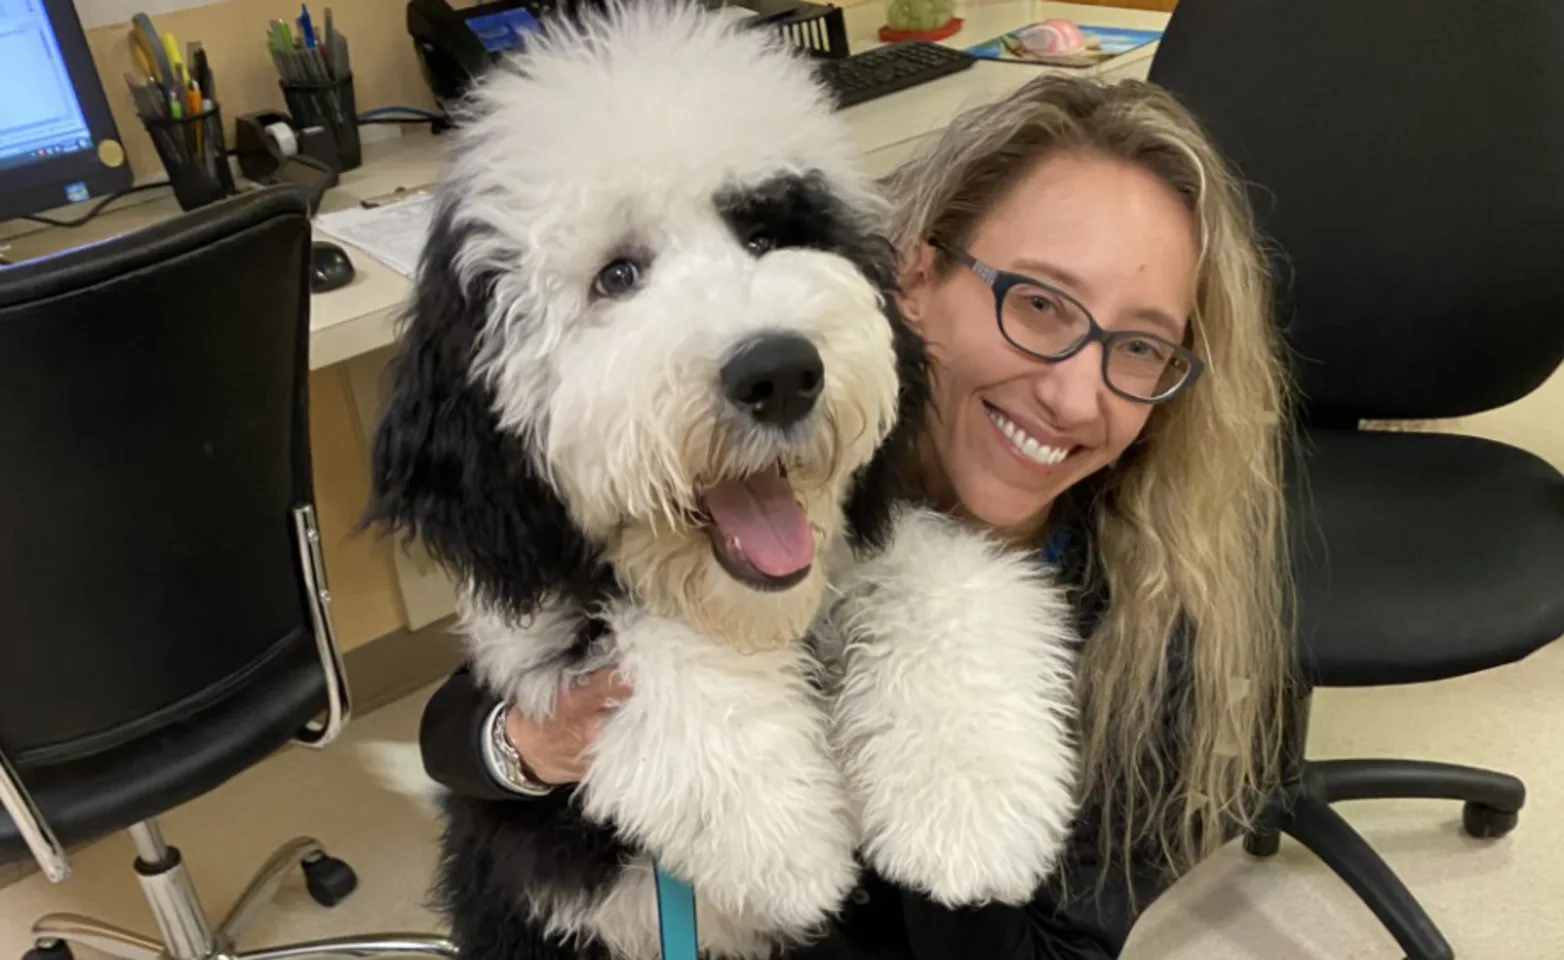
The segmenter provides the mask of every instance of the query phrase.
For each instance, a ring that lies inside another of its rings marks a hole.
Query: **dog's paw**
[[[668,870],[689,880],[700,895],[727,913],[755,917],[763,927],[790,932],[814,927],[832,916],[856,881],[855,835],[842,782],[829,751],[826,712],[807,679],[808,656],[798,647],[743,655],[674,621],[624,605],[609,616],[622,671],[634,692],[602,725],[582,789],[583,809],[589,818],[614,825],[627,840],[655,854]]]
[[[902,514],[893,541],[884,553],[857,565],[841,579],[843,594],[831,613],[829,627],[845,641],[845,666],[833,707],[833,737],[862,826],[863,855],[887,879],[921,890],[945,905],[1025,902],[1054,868],[1074,817],[1075,750],[1071,728],[1074,644],[1068,606],[1038,561],[944,517],[918,510]]]

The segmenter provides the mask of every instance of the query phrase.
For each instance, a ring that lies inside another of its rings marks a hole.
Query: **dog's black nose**
[[[793,334],[765,334],[743,342],[721,369],[722,386],[729,400],[758,422],[779,427],[791,426],[809,414],[820,394],[823,384],[823,363],[817,350],[807,338]]]

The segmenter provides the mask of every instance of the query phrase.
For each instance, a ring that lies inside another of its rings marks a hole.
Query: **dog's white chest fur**
[[[950,905],[1026,901],[1052,869],[1073,813],[1068,610],[1038,565],[945,518],[908,510],[885,553],[832,574],[839,597],[818,625],[817,643],[746,654],[623,601],[608,609],[613,658],[635,691],[605,724],[579,799],[584,812],[695,885],[702,945],[712,956],[751,960],[814,934],[837,912],[857,878],[859,856],[887,878]],[[532,905],[558,934],[595,938],[625,960],[657,960],[656,903],[648,855],[621,870],[609,892],[592,902],[557,900]],[[471,646],[478,672],[492,681],[518,667],[518,650],[551,651],[553,640],[513,634],[505,644],[491,631]],[[511,688],[520,691],[550,683],[537,669],[522,669]],[[563,620],[549,616],[534,622],[554,628]],[[834,678],[817,688],[822,668]]]

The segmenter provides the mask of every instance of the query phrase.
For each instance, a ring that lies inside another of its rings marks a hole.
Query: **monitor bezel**
[[[31,163],[0,168],[0,220],[15,219],[130,189],[134,178],[101,78],[72,0],[41,0],[65,62],[66,69],[84,116],[94,148]],[[71,198],[66,188],[78,183],[86,185],[87,197]],[[119,158],[118,166],[111,166],[101,159],[104,152]],[[117,148],[104,149],[105,141],[113,141]]]

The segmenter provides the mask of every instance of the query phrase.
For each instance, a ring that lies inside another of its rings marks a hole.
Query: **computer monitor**
[[[132,174],[82,27],[71,0],[0,0],[0,145],[0,222],[127,189],[132,185]]]

